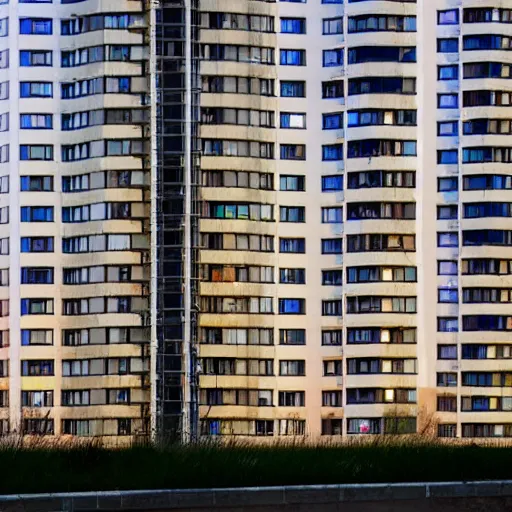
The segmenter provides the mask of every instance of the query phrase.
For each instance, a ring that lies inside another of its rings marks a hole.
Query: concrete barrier
[[[265,487],[254,488],[128,491],[20,495],[0,495],[0,512],[56,512],[119,511],[201,512],[213,511],[234,512],[270,512],[274,511],[305,512],[424,512],[459,512],[464,510],[494,512],[512,510],[512,481],[505,481],[387,484]]]

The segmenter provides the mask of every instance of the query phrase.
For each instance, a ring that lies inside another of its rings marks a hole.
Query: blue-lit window
[[[437,13],[438,25],[455,25],[459,24],[459,9],[451,9],[449,10],[439,10]]]
[[[20,66],[24,67],[39,66],[52,66],[52,50],[20,50]]]
[[[323,67],[334,67],[343,65],[343,49],[334,49],[330,50],[323,50]]]
[[[329,191],[343,191],[343,175],[334,175],[332,176],[322,176],[322,191],[326,192]]]
[[[458,332],[458,319],[455,317],[438,317],[437,322],[438,320],[438,327],[437,331],[440,332]]]
[[[54,191],[53,182],[53,176],[43,176],[35,175],[33,176],[20,176],[20,190],[29,192],[34,191],[38,192],[47,191]]]
[[[20,98],[41,97],[53,97],[53,82],[20,82]]]
[[[458,217],[458,209],[457,205],[438,205],[437,208],[437,220],[456,220]]]
[[[301,254],[305,253],[305,238],[280,238],[279,244],[281,253],[301,253]]]
[[[338,161],[343,160],[343,144],[334,144],[332,145],[322,145],[322,161]]]
[[[280,128],[297,129],[302,129],[306,128],[306,114],[302,113],[290,113],[286,112],[280,114]]]
[[[447,94],[438,94],[438,107],[442,109],[447,109],[458,108],[458,94],[456,93],[451,93]]]
[[[343,4],[343,0],[322,0],[321,3],[324,4]]]
[[[324,207],[321,209],[322,223],[327,224],[336,224],[343,223],[343,207]]]
[[[282,144],[280,147],[280,158],[283,160],[305,160],[305,145],[297,144],[298,145],[286,144]]]
[[[458,303],[458,290],[456,289],[444,288],[439,288],[438,291],[438,303]]]
[[[21,299],[21,315],[42,314],[49,314],[53,315],[53,299],[39,298],[33,298],[29,299]]]
[[[279,314],[305,314],[305,299],[299,299],[292,298],[288,299],[279,299]]]
[[[52,114],[20,114],[20,129],[53,129],[53,119]]]
[[[305,50],[295,50],[289,49],[291,50],[280,50],[280,65],[301,66],[306,66],[306,54]]]
[[[342,239],[340,238],[334,239],[322,239],[321,244],[321,250],[322,254],[342,254],[343,250]]]
[[[281,18],[281,33],[304,34],[306,33],[306,20],[303,18]]]
[[[323,35],[343,34],[343,17],[336,17],[334,18],[329,18],[323,19],[322,24],[322,31]]]
[[[54,268],[25,267],[21,267],[21,284],[53,284],[54,280]]]
[[[54,237],[21,237],[21,253],[27,253],[54,252]]]
[[[458,275],[458,265],[457,261],[445,260],[438,260],[438,275]]]
[[[54,207],[34,206],[26,206],[21,208],[21,222],[53,222],[54,218]]]
[[[437,53],[457,53],[459,48],[458,39],[454,38],[447,38],[443,39],[437,39]]]
[[[437,155],[438,156],[437,160],[438,164],[457,164],[458,162],[458,151],[456,150],[438,150]]]
[[[27,35],[52,35],[52,19],[42,18],[21,18],[20,21],[20,34]]]
[[[322,114],[322,127],[324,130],[339,129],[343,129],[343,113],[339,112],[334,113],[326,114]]]
[[[458,121],[446,121],[442,122],[438,122],[438,136],[457,136],[458,134]]]
[[[282,222],[301,223],[305,222],[305,207],[285,206],[280,206],[280,221]]]
[[[53,146],[47,145],[20,145],[20,160],[26,161],[29,160],[42,160],[49,161],[53,160]]]
[[[305,191],[305,176],[299,175],[280,175],[280,191]]]
[[[280,86],[280,91],[281,97],[305,97],[305,81],[281,81]]]
[[[445,66],[438,66],[438,80],[458,80],[458,65],[447,65]]]
[[[458,247],[459,242],[458,239],[458,233],[454,232],[438,232],[437,235],[438,243],[438,247]]]
[[[438,191],[440,192],[444,192],[457,191],[458,189],[458,178],[454,177],[445,177],[443,178],[438,178]]]

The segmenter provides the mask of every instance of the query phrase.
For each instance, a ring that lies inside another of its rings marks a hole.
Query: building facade
[[[202,436],[309,437],[428,432],[443,437],[486,438],[512,436],[512,223],[512,146],[507,141],[512,129],[511,95],[512,0],[200,0],[0,0],[0,432],[100,437],[116,443],[154,435],[192,439]]]

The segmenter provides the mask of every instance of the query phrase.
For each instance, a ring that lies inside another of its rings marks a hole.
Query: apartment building
[[[486,438],[512,436],[512,312],[512,231],[510,227],[512,175],[510,99],[512,0],[279,0],[108,0],[0,0],[0,433],[94,436],[119,444],[141,436],[241,436],[245,438],[320,437],[427,432],[443,437]]]
[[[108,440],[125,441],[148,433],[150,393],[149,268],[150,230],[149,95],[147,35],[148,20],[142,0],[74,1],[1,0],[0,5],[0,193],[1,341],[1,432],[56,435],[99,436]]]
[[[199,323],[199,390],[200,434],[208,436],[344,436],[370,434],[429,432],[442,437],[486,438],[511,436],[512,379],[510,303],[511,299],[510,210],[511,169],[509,107],[512,1],[453,0],[403,1],[356,0],[200,1],[200,96],[201,184]]]

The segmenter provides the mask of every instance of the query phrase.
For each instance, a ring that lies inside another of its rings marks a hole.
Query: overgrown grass
[[[54,448],[36,444],[30,448],[11,444],[0,446],[0,494],[80,491],[223,487],[390,482],[483,480],[512,478],[512,447],[464,445],[447,445],[418,441],[377,441],[368,443],[352,443],[348,445],[275,444],[262,446],[234,443],[229,445],[203,444],[188,446],[171,445],[163,447],[134,446],[126,449],[108,450],[92,443]]]

